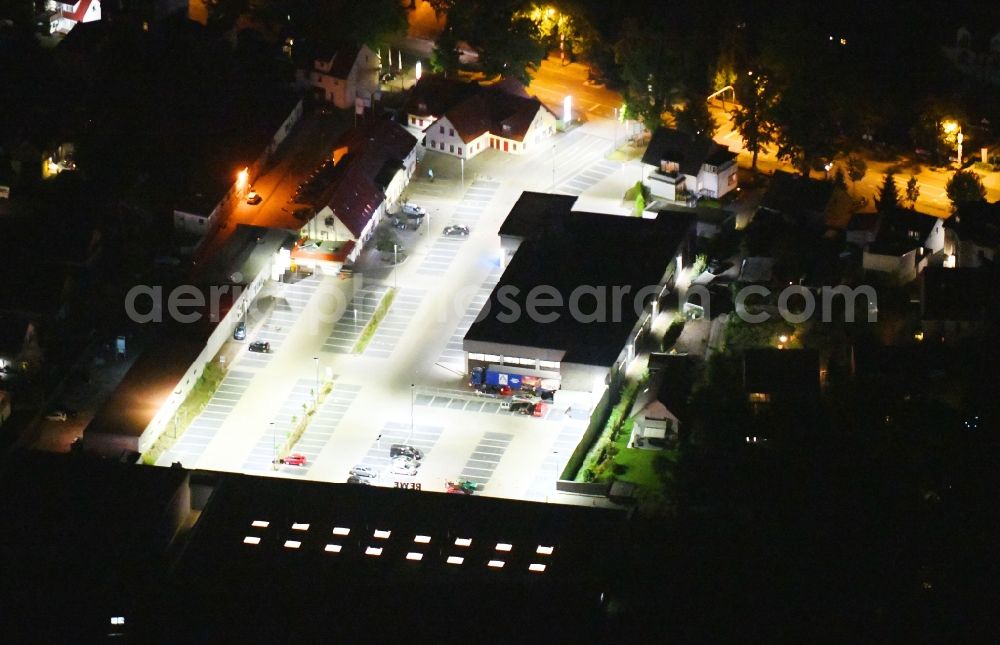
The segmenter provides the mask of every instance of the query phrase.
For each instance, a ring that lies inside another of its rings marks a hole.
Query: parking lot
[[[455,369],[464,369],[464,352],[462,343],[465,335],[472,324],[478,316],[500,278],[501,270],[498,264],[482,283],[477,291],[473,296],[466,310],[442,351],[437,362]]]
[[[428,249],[417,270],[417,275],[429,277],[440,277],[447,273],[453,261],[463,247],[464,240],[460,238],[441,237],[433,242]]]
[[[343,316],[335,323],[323,346],[323,351],[341,354],[348,354],[352,352],[360,335],[372,317],[388,288],[384,285],[375,284],[358,289],[345,311]]]
[[[244,351],[238,360],[240,368],[263,368],[268,366],[282,345],[321,281],[321,276],[315,275],[291,284],[284,283],[276,285],[276,295],[273,308],[264,323],[256,330],[256,334],[251,338],[247,337],[247,345],[254,340],[270,342],[270,353],[261,353]]]
[[[622,164],[602,159],[593,163],[582,170],[561,181],[556,187],[555,192],[571,195],[579,195],[591,188],[620,168]]]
[[[163,453],[157,463],[166,466],[178,461],[188,467],[194,467],[197,462],[224,422],[242,397],[254,376],[254,372],[232,369],[227,374],[203,411],[197,416],[169,450]]]
[[[484,492],[501,459],[514,438],[514,434],[493,432],[485,432],[461,472],[461,477],[466,480],[471,481],[477,484],[477,492]]]
[[[306,411],[302,406],[308,406],[313,400],[312,392],[315,387],[315,379],[299,379],[284,400],[277,413],[265,423],[261,423],[259,440],[250,452],[242,466],[243,472],[257,473],[275,470],[273,463],[279,449],[291,432],[295,422],[303,417]],[[303,475],[302,468],[282,465],[277,468],[287,475]]]
[[[495,196],[501,184],[496,181],[478,179],[473,181],[454,210],[450,223],[464,225],[472,227],[479,222],[483,213]]]
[[[404,444],[419,448],[423,453],[422,463],[427,461],[441,436],[443,428],[439,426],[413,425],[396,422],[387,422],[383,426],[378,436],[362,459],[358,464],[372,468],[379,473],[375,483],[386,486],[393,486],[395,482],[407,483],[417,478],[404,475],[395,475],[390,472],[389,467],[391,462],[390,451],[391,444]],[[344,473],[344,478],[348,477],[348,473]]]
[[[478,395],[470,390],[466,392],[458,390],[453,392],[445,391],[434,392],[424,388],[418,388],[415,398],[415,405],[459,411],[499,415],[518,416],[526,416],[553,421],[561,421],[566,417],[565,410],[556,409],[550,402],[544,402],[544,414],[540,417],[535,417],[517,412],[513,412],[501,406],[502,399],[484,395]]]
[[[391,307],[379,325],[364,351],[364,355],[376,358],[389,358],[407,329],[422,301],[427,290],[409,287],[399,289],[394,298]]]

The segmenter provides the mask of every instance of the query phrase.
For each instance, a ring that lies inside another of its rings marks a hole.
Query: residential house
[[[737,187],[737,173],[736,154],[706,136],[691,136],[672,129],[661,127],[654,132],[642,159],[643,164],[650,167],[645,175],[651,194],[655,197],[676,201],[692,195],[716,198],[723,196]]]
[[[876,212],[864,212],[862,213],[856,213],[851,216],[845,233],[845,238],[847,243],[853,244],[863,249],[874,242],[879,230],[880,218],[880,214]]]
[[[506,84],[480,88],[475,94],[452,107],[442,116],[425,129],[424,148],[469,160],[489,148],[513,154],[523,154],[534,149],[555,132],[557,120],[555,115],[536,98],[528,95],[523,91],[523,87]]]
[[[406,120],[406,127],[416,136],[422,139],[422,133],[449,110],[480,91],[478,84],[449,78],[436,74],[429,74],[424,76],[411,88],[403,109]]]
[[[77,24],[100,20],[102,16],[101,4],[100,0],[49,0],[46,4],[46,8],[50,15],[57,15],[57,18],[49,22],[51,30],[64,34],[69,33]]]
[[[302,240],[292,252],[292,259],[301,264],[333,271],[354,263],[384,216],[395,209],[416,167],[416,139],[402,126],[388,120],[374,120],[357,127],[346,133],[334,148],[334,164],[329,184],[315,204],[316,215],[300,232]]]
[[[902,284],[912,281],[927,265],[932,256],[943,252],[945,245],[945,220],[910,209],[899,208],[887,213],[880,213],[875,216],[877,221],[874,239],[864,247],[862,265],[865,270],[888,273],[894,276]],[[857,215],[851,221],[857,220]]]
[[[973,268],[989,264],[995,264],[1000,256],[1000,202],[988,203],[984,201],[965,204],[949,219],[945,222],[945,244],[944,251],[948,257],[948,264],[961,268]]]
[[[303,100],[293,94],[270,94],[266,100],[246,100],[235,103],[232,110],[220,118],[220,134],[218,139],[203,138],[192,142],[192,158],[184,189],[180,190],[173,212],[174,228],[204,237],[211,232],[244,197],[266,163],[298,122],[303,113]],[[237,120],[241,127],[221,126],[224,120]],[[238,138],[230,139],[236,133]],[[245,169],[245,176],[239,169]]]
[[[997,271],[992,265],[973,268],[928,267],[921,275],[920,292],[921,327],[925,339],[939,339],[943,342],[953,341],[981,332],[990,324],[1000,320],[1000,298],[996,295]]]
[[[33,332],[32,327],[26,318],[19,315],[4,313],[0,313],[0,377],[10,371],[16,370],[20,361],[27,340]]]
[[[302,86],[314,88],[317,96],[341,109],[356,108],[356,99],[360,99],[365,107],[370,107],[372,95],[378,88],[378,74],[380,63],[378,55],[367,46],[346,42],[327,42],[314,46],[308,58],[308,64],[297,71],[297,79]]]
[[[693,363],[687,355],[656,355],[655,369],[653,356],[650,360],[650,369],[651,375],[649,384],[638,396],[630,415],[634,422],[634,430],[631,442],[631,447],[640,447],[648,443],[659,443],[663,447],[676,444],[684,428],[689,421],[689,401],[693,380]]]

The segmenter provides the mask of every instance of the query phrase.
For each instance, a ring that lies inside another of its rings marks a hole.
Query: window
[[[520,365],[530,366],[535,367],[536,360],[532,358],[522,358],[517,360]]]
[[[444,134],[444,130],[443,126],[439,126],[439,130],[440,134]]]
[[[412,116],[410,118],[410,123],[411,125],[416,123],[416,118]]]
[[[450,128],[449,131],[449,136],[454,136],[455,134],[455,132],[453,128]]]
[[[449,151],[450,153],[454,153],[455,152],[455,148],[453,144],[451,145],[449,145]]]
[[[540,367],[544,369],[549,369],[558,370],[560,367],[560,362],[556,361],[550,361],[540,360],[539,363]]]
[[[749,401],[752,403],[766,403],[770,402],[770,396],[768,393],[754,392],[749,393]]]
[[[498,355],[489,354],[485,354],[485,356],[484,360],[491,362],[500,362],[502,359],[502,357]]]
[[[481,353],[470,353],[469,355],[469,359],[471,360],[475,360],[482,361],[486,360],[485,355]]]
[[[462,154],[462,149],[460,146],[457,150],[457,153],[460,157]]]

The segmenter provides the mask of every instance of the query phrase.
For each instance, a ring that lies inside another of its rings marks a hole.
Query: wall
[[[260,291],[271,272],[271,262],[263,266],[258,274],[245,287],[228,312],[217,324],[207,341],[205,347],[180,380],[172,395],[156,415],[138,439],[138,445],[129,449],[146,452],[167,428],[175,412],[188,395],[202,374],[206,364],[213,361],[225,342],[231,337],[237,323],[242,316],[245,310]]]
[[[563,491],[581,468],[588,451],[597,440],[603,430],[611,409],[610,389],[605,388],[603,393],[592,413],[590,422],[580,441],[569,458],[557,484],[557,490]],[[573,489],[566,492],[578,492]]]
[[[884,255],[872,253],[865,249],[863,256],[863,268],[866,270],[887,273],[894,276],[903,284],[910,282],[916,278],[916,250],[914,249],[901,256]]]
[[[443,117],[426,130],[425,143],[426,148],[430,150],[464,158],[466,154],[465,149],[466,145],[447,117]]]

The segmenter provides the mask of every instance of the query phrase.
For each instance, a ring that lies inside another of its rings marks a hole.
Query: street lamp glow
[[[942,124],[943,129],[946,134],[951,134],[955,133],[959,129],[958,124],[954,121],[947,121]]]
[[[419,61],[416,62],[415,71],[415,80],[419,81],[421,79],[422,73],[422,63]]]
[[[567,124],[571,121],[572,117],[572,97],[568,95],[564,97],[563,104],[563,121]]]
[[[248,175],[249,177],[248,167],[245,167],[237,173],[237,184],[238,188],[242,189],[246,187],[248,183]]]

